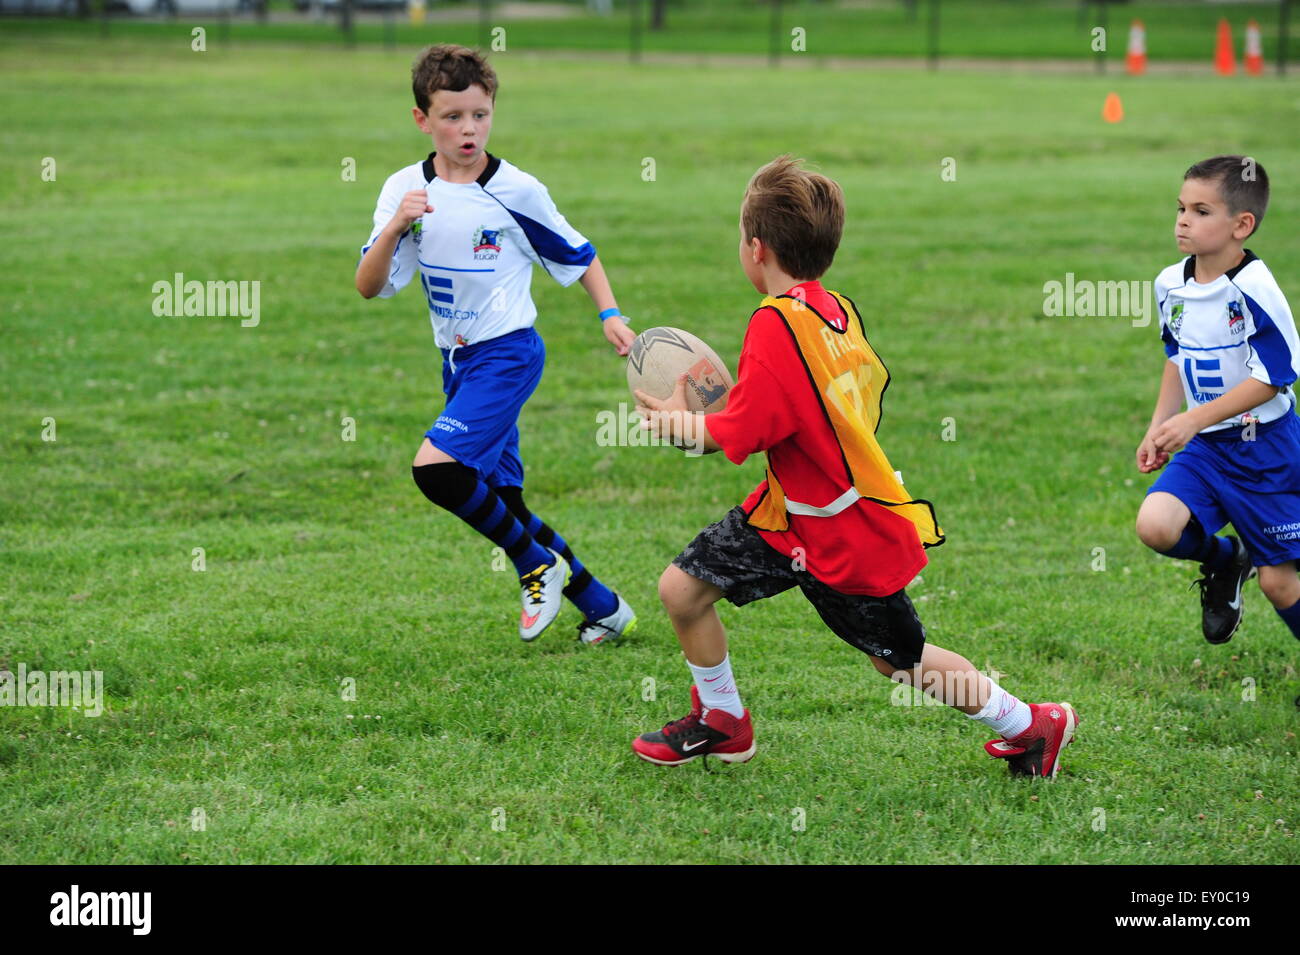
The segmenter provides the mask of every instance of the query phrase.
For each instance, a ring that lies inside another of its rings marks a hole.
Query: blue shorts
[[[1300,558],[1300,418],[1291,412],[1279,419],[1256,427],[1255,441],[1242,441],[1239,426],[1198,436],[1176,454],[1147,493],[1168,492],[1183,502],[1208,533],[1216,533],[1230,522],[1249,551],[1254,566],[1274,566]]]
[[[464,465],[474,468],[490,487],[523,487],[523,467],[519,450],[518,419],[523,405],[536,389],[543,371],[545,348],[540,335],[530,327],[453,350],[443,349],[443,389],[447,399],[445,409],[425,434],[433,445]]]

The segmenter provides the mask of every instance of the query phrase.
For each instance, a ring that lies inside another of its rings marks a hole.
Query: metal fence
[[[398,0],[0,0],[0,15],[99,21],[101,33],[110,34],[114,22],[144,18],[215,18],[221,34],[229,38],[231,23],[262,26],[268,33],[291,21],[317,25],[323,38],[330,30],[343,43],[381,42],[390,47],[422,28],[427,32],[450,14],[464,27],[477,20],[477,43],[490,50],[506,7],[512,20],[528,19],[530,9],[556,8],[560,3],[503,2],[499,0]],[[1239,31],[1244,4],[1187,0],[1133,4],[1125,0],[1059,0],[1055,2],[981,2],[977,0],[885,0],[864,9],[891,13],[893,25],[904,24],[910,40],[893,55],[921,58],[934,70],[953,55],[996,55],[955,51],[947,38],[969,28],[972,16],[1006,17],[1005,31],[1036,28],[1018,25],[1015,18],[1050,12],[1058,17],[1054,29],[1070,18],[1079,37],[1086,30],[1109,32],[1112,25],[1127,33],[1129,14],[1149,9],[1208,13],[1236,19]],[[836,0],[582,0],[569,3],[574,15],[601,20],[606,28],[604,49],[622,50],[635,63],[650,49],[664,50],[665,43],[653,39],[670,35],[674,20],[705,16],[720,22],[732,16],[756,39],[746,53],[764,55],[773,67],[791,54],[791,24],[811,10],[836,10]],[[1252,5],[1269,34],[1270,58],[1279,76],[1287,73],[1292,0]],[[886,56],[865,37],[862,51],[842,50],[836,55]],[[1111,56],[1092,56],[1096,71],[1104,73],[1113,67]],[[700,43],[689,43],[683,49],[701,53]],[[1176,20],[1167,26],[1188,29]],[[623,35],[610,41],[615,28]],[[301,34],[280,34],[292,40]]]

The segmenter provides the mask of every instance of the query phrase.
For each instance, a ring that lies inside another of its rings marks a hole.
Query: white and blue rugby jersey
[[[456,184],[435,177],[432,152],[426,160],[401,169],[386,180],[376,205],[372,235],[362,250],[363,256],[398,209],[405,193],[424,188],[434,212],[424,215],[402,236],[394,252],[388,281],[379,296],[392,297],[418,273],[428,301],[435,342],[443,348],[489,340],[535,323],[537,312],[530,293],[533,264],[539,265],[564,287],[580,278],[596,256],[595,248],[561,216],[545,187],[537,179],[489,152],[487,167],[474,183]]]
[[[1247,249],[1242,263],[1204,286],[1194,280],[1195,260],[1194,255],[1164,269],[1157,277],[1154,286],[1166,354],[1180,369],[1187,407],[1191,409],[1219,397],[1250,377],[1280,388],[1273,398],[1251,410],[1250,414],[1263,424],[1291,413],[1296,403],[1292,386],[1300,373],[1300,342],[1289,305],[1266,265]],[[1235,418],[1219,422],[1203,430],[1216,431],[1242,422]]]

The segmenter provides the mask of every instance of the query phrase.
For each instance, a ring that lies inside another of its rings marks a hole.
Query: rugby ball
[[[631,346],[627,366],[628,383],[632,391],[640,390],[657,398],[666,399],[673,393],[679,376],[684,372],[688,375],[686,393],[688,406],[691,411],[709,413],[721,411],[726,407],[728,393],[734,382],[728,370],[716,353],[699,338],[684,330],[672,327],[655,327],[640,333]]]

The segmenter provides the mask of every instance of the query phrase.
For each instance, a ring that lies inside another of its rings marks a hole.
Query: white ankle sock
[[[701,703],[705,709],[719,709],[739,719],[743,717],[744,709],[734,681],[728,654],[719,665],[711,667],[699,667],[687,661],[700,695]]]
[[[967,714],[1008,739],[1018,735],[1028,729],[1032,720],[1032,715],[1028,705],[1005,691],[989,678],[990,693],[987,703],[978,714]]]

